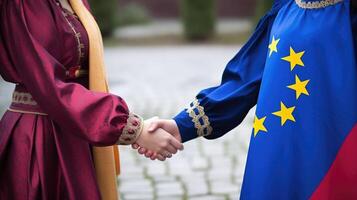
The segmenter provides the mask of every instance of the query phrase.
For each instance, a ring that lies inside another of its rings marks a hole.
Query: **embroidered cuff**
[[[197,135],[200,136],[208,136],[212,134],[213,130],[213,128],[211,127],[209,119],[207,115],[205,114],[204,107],[202,107],[197,99],[195,99],[190,105],[186,112],[187,112],[192,119],[192,123],[193,122],[195,127],[197,130]]]
[[[143,119],[139,116],[132,113],[130,113],[128,118],[127,123],[121,135],[117,144],[124,145],[129,145],[135,143],[135,142],[140,135],[142,131],[144,123],[143,124]]]
[[[13,94],[12,99],[12,103],[21,104],[36,106],[37,104],[37,103],[33,98],[31,94],[26,92],[20,92],[14,91]]]
[[[186,142],[200,136],[208,136],[212,134],[213,130],[213,129],[210,124],[209,118],[206,115],[203,107],[199,105],[197,98],[193,103],[191,103],[189,108],[188,109],[183,111],[173,118],[175,120],[180,132],[182,142]]]

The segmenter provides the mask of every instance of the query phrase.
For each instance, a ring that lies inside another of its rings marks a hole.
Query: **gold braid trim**
[[[132,113],[130,113],[128,118],[126,126],[125,126],[117,144],[122,145],[129,145],[135,143],[138,138],[140,135],[143,129],[144,124],[143,119],[139,116]]]
[[[295,0],[296,4],[301,8],[306,9],[316,9],[323,8],[334,5],[343,1],[345,0],[326,0],[310,2],[308,1],[306,2],[302,0]]]
[[[47,116],[47,114],[46,113],[36,112],[26,111],[14,109],[8,108],[8,111],[17,113],[28,114],[38,115]]]
[[[212,134],[213,130],[213,128],[211,127],[209,119],[207,115],[205,114],[204,107],[200,106],[199,101],[196,99],[195,99],[187,110],[186,112],[187,112],[192,119],[192,123],[193,121],[195,125],[195,127],[197,130],[197,135],[200,136],[208,136]],[[199,114],[196,114],[195,109],[197,109],[198,113]],[[200,121],[202,118],[203,123],[202,125]]]
[[[28,105],[36,106],[37,104],[37,103],[33,98],[31,94],[26,92],[19,92],[15,91],[14,93],[13,91],[12,102],[14,103]]]

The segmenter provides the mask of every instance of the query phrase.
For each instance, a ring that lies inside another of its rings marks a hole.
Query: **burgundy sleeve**
[[[0,29],[5,48],[8,53],[9,59],[16,70],[23,84],[40,106],[59,127],[65,131],[75,134],[86,140],[93,145],[98,146],[112,145],[116,143],[125,144],[129,144],[134,143],[140,133],[142,121],[137,115],[130,114],[127,106],[123,99],[117,96],[104,93],[92,92],[78,84],[65,82],[65,67],[50,53],[54,51],[44,37],[39,37],[37,33],[40,32],[51,37],[59,36],[58,35],[54,20],[50,21],[51,15],[51,10],[48,1],[38,0],[9,0],[4,2],[4,6],[1,11]],[[32,24],[42,24],[38,27],[33,27]],[[35,22],[31,23],[32,20],[38,20],[42,23]]]

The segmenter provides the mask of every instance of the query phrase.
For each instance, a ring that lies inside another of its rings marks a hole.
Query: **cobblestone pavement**
[[[199,139],[185,143],[185,150],[164,162],[149,160],[140,156],[129,147],[121,147],[121,158],[122,174],[119,179],[119,190],[123,200],[179,200],[183,199],[196,200],[221,200],[238,199],[244,171],[246,156],[251,130],[252,115],[250,114],[239,127],[219,139],[210,141],[203,139]],[[141,47],[123,47],[106,49],[106,58],[112,92],[123,97],[128,103],[131,110],[147,118],[154,116],[165,118],[171,118],[191,102],[199,90],[219,84],[222,72],[227,62],[232,58],[239,48],[238,46],[191,46]],[[11,86],[0,81],[0,115],[9,103]]]
[[[238,199],[244,171],[246,156],[251,130],[252,115],[249,115],[244,123],[236,129],[219,139],[211,141],[204,139],[199,139],[185,143],[185,150],[165,162],[147,160],[139,155],[129,147],[121,147],[122,173],[119,179],[119,189],[123,200],[155,199],[160,200],[190,199],[195,200],[219,200]],[[165,118],[170,118],[187,106],[193,99],[199,90],[219,84],[222,73],[227,62],[232,58],[239,48],[238,46],[181,46],[179,47],[136,47],[107,49],[106,54],[110,73],[111,91],[123,97],[133,111],[148,118],[156,115]]]

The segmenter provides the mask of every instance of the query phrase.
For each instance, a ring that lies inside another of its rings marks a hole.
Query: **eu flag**
[[[356,49],[357,16],[349,0],[276,0],[272,9],[263,17],[252,36],[239,52],[228,64],[224,72],[221,85],[203,90],[198,95],[188,109],[183,111],[174,118],[179,128],[183,141],[187,141],[198,136],[203,136],[208,139],[218,138],[242,122],[248,110],[257,104],[241,195],[241,199],[257,200],[325,199],[342,200],[357,199],[357,80]]]
[[[312,10],[302,8],[299,2],[291,2],[281,8],[275,20],[270,33],[270,41],[258,102],[249,152],[241,198],[246,199],[314,199],[357,199],[357,127],[357,71],[349,5],[346,1],[329,6]]]

